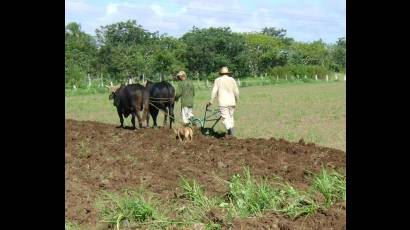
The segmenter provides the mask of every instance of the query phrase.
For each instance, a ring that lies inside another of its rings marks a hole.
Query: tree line
[[[233,32],[227,27],[201,29],[194,27],[181,37],[177,38],[156,32],[151,32],[145,29],[134,20],[129,20],[99,27],[96,31],[96,36],[94,37],[82,31],[80,25],[74,22],[67,24],[65,28],[65,79],[66,85],[81,85],[86,75],[108,78],[113,81],[121,81],[130,77],[137,78],[144,76],[151,79],[169,76],[180,70],[185,70],[191,78],[207,79],[211,80],[215,78],[218,69],[222,66],[227,66],[234,72],[234,76],[239,78],[252,76],[269,75],[295,74],[303,75],[312,73],[322,75],[332,72],[345,72],[346,66],[346,38],[339,38],[334,44],[327,44],[320,40],[312,42],[299,42],[287,36],[285,29],[278,29],[273,27],[265,28],[258,32],[241,33]]]

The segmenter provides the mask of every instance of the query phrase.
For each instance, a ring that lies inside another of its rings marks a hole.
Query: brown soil
[[[168,129],[140,129],[135,131],[116,128],[112,125],[88,121],[65,120],[65,219],[84,225],[96,225],[98,221],[98,214],[94,206],[98,193],[104,190],[119,191],[125,188],[134,188],[142,185],[145,189],[155,193],[164,199],[172,199],[179,193],[180,176],[185,176],[190,179],[195,179],[203,185],[208,195],[222,195],[226,193],[226,182],[233,174],[242,172],[244,166],[249,166],[253,175],[260,177],[270,177],[276,175],[298,187],[304,189],[309,186],[309,172],[318,172],[323,165],[344,172],[346,163],[345,159],[346,155],[343,151],[307,144],[302,141],[292,143],[284,140],[268,139],[238,139],[232,138],[218,139],[194,133],[193,142],[181,144],[175,138],[173,131]],[[273,214],[267,213],[261,217],[238,220],[233,221],[233,229],[345,229],[346,222],[345,205],[341,204],[326,210],[320,211],[310,217],[292,220]],[[211,217],[219,220],[217,213],[210,213]]]

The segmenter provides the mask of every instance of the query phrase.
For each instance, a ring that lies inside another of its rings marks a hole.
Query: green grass
[[[323,168],[321,172],[313,178],[313,183],[312,188],[316,191],[323,195],[325,199],[325,207],[329,207],[338,201],[346,200],[346,180],[344,176],[335,171],[331,171]]]
[[[195,180],[189,180],[181,176],[182,195],[165,201],[142,189],[130,190],[125,190],[119,193],[106,191],[101,193],[96,202],[96,207],[99,212],[100,221],[108,223],[115,229],[122,229],[127,227],[136,228],[153,229],[190,228],[201,225],[206,229],[220,229],[231,226],[233,220],[237,218],[241,219],[251,217],[262,216],[267,212],[273,212],[291,219],[309,216],[321,208],[328,208],[337,201],[346,199],[346,187],[345,178],[340,174],[325,168],[320,172],[312,177],[311,189],[306,191],[295,188],[290,183],[285,183],[278,178],[264,179],[253,176],[249,168],[244,168],[243,173],[233,175],[228,182],[228,194],[221,196],[206,196],[204,187]],[[223,221],[216,221],[207,215],[214,209],[221,210]],[[66,230],[81,230],[80,226],[76,224],[66,220],[65,226]],[[324,200],[318,199],[317,193],[323,194]]]
[[[233,176],[230,182],[229,187],[230,191],[229,196],[233,204],[233,208],[232,210],[235,216],[245,217],[253,215],[259,215],[263,211],[267,209],[274,209],[277,207],[279,195],[276,190],[265,181],[258,183],[256,181],[250,174],[250,170],[246,168],[242,176],[238,174]]]
[[[294,219],[300,216],[307,216],[313,214],[320,206],[317,201],[312,198],[311,195],[303,191],[298,190],[288,184],[285,184],[279,193],[282,195],[282,202],[281,204],[282,208],[278,211],[284,215]]]
[[[206,215],[213,207],[223,206],[225,204],[221,198],[215,197],[210,198],[206,196],[203,189],[198,182],[194,179],[191,183],[185,178],[181,176],[181,187],[184,193],[184,196],[188,198],[191,202],[178,208],[179,211],[183,218],[184,222],[191,223],[199,223],[206,222],[205,229],[219,229],[222,227],[217,223],[215,223],[207,218]]]
[[[97,201],[96,206],[99,211],[101,221],[109,223],[117,226],[117,229],[123,224],[127,223],[129,225],[135,225],[148,222],[155,220],[160,220],[162,217],[160,213],[154,208],[155,206],[152,196],[146,197],[142,191],[135,191],[127,190],[122,193],[106,192],[108,191],[103,192]]]
[[[65,230],[85,230],[85,229],[81,227],[77,224],[69,221],[65,221]]]
[[[291,141],[297,141],[302,138],[307,142],[312,142],[323,146],[346,150],[346,82],[322,82],[313,84],[307,83],[287,83],[275,85],[240,88],[240,99],[235,112],[235,133],[240,138],[247,138],[251,137],[260,138],[284,138]],[[118,116],[112,102],[108,100],[108,93],[87,95],[71,96],[66,94],[65,101],[65,114],[66,118],[81,120],[90,120],[119,125]],[[195,116],[202,118],[206,104],[210,96],[210,89],[196,90],[195,103],[193,111]],[[175,115],[177,122],[181,122],[180,103],[176,103]],[[219,132],[225,132],[224,125],[220,121],[214,129]],[[158,119],[159,126],[163,124],[163,116],[161,112]],[[129,126],[131,122],[129,117],[124,123]],[[207,127],[211,126],[208,122]],[[150,124],[152,125],[152,118]]]
[[[309,195],[304,192],[297,190],[288,184],[279,184],[273,185],[266,180],[262,180],[259,182],[252,176],[249,169],[245,168],[243,176],[237,175],[233,176],[229,185],[230,191],[229,195],[233,204],[233,210],[234,216],[245,217],[257,215],[261,215],[265,210],[271,210],[292,218],[296,218],[300,216],[306,216],[315,212],[320,206]]]

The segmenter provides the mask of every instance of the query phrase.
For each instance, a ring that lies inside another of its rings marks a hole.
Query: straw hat
[[[186,78],[186,73],[183,71],[179,71],[176,76],[178,77],[181,76],[185,76]]]
[[[233,73],[231,72],[230,72],[226,66],[225,66],[221,68],[219,72],[220,75],[224,75],[228,74],[229,75]]]

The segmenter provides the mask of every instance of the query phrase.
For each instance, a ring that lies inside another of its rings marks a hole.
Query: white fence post
[[[103,75],[101,72],[100,77],[100,84],[101,82],[100,86],[103,87],[104,87],[103,82]]]
[[[238,81],[238,85],[241,86],[241,84],[240,79],[236,80]]]
[[[285,75],[286,82],[288,80],[287,75]]]
[[[208,79],[206,79],[206,88],[208,88]]]
[[[111,80],[110,82],[110,86],[112,87],[113,86],[113,82]]]
[[[326,75],[326,81],[328,81],[328,75]]]
[[[278,76],[277,74],[276,79],[278,82]]]
[[[305,75],[304,74],[304,78],[307,79],[307,76]]]
[[[133,83],[132,78],[129,78],[128,80],[128,84],[132,84]]]
[[[344,81],[346,81],[346,75],[344,75]]]
[[[338,80],[338,77],[336,73],[335,74],[335,80]]]
[[[315,78],[316,82],[318,80],[317,75],[316,73]]]
[[[73,85],[73,89],[76,90],[77,90],[77,89],[76,85]]]

